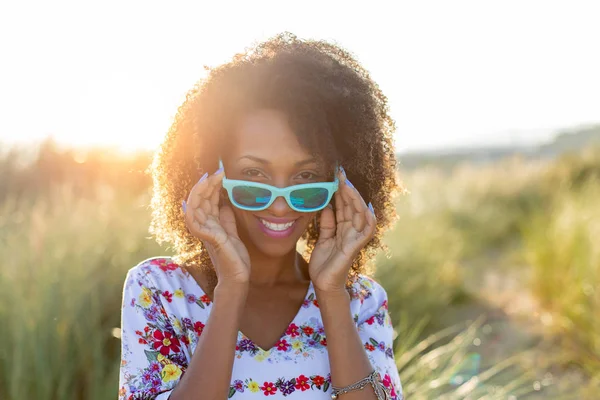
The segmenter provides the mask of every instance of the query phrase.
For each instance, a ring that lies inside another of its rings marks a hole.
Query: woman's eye
[[[244,176],[253,177],[257,177],[264,176],[261,172],[255,169],[247,169],[249,170],[244,170],[243,173]]]
[[[315,180],[317,177],[317,175],[311,172],[304,172],[298,175],[303,180]]]

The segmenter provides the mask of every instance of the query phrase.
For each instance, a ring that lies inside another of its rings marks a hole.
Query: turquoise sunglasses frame
[[[284,188],[280,188],[270,185],[257,182],[242,180],[234,180],[226,178],[225,174],[222,180],[222,185],[225,189],[232,204],[238,208],[249,211],[260,211],[269,208],[278,197],[283,197],[290,208],[298,212],[315,212],[324,209],[329,203],[334,194],[339,189],[338,168],[336,165],[335,172],[335,180],[332,182],[319,182],[289,186]],[[236,202],[233,195],[233,189],[237,186],[249,186],[269,190],[272,194],[270,201],[263,206],[255,208],[242,205]],[[304,208],[298,208],[292,204],[291,197],[291,192],[302,189],[309,189],[311,188],[322,188],[328,190],[328,197],[326,202],[320,207],[310,209]],[[219,168],[224,168],[222,161],[219,159]]]

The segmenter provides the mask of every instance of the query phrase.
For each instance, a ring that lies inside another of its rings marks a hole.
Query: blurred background
[[[301,37],[334,40],[354,53],[388,96],[397,127],[398,174],[407,190],[397,201],[399,222],[386,238],[390,252],[378,256],[376,278],[386,287],[396,331],[396,358],[407,399],[600,399],[600,59],[598,53],[600,3],[596,1],[349,1],[157,2],[124,0],[96,2],[32,1],[0,2],[0,369],[0,399],[116,399],[120,349],[120,302],[126,271],[147,257],[170,254],[170,249],[157,246],[148,233],[151,181],[144,171],[186,92],[205,73],[204,66],[218,65],[253,42],[287,30]]]

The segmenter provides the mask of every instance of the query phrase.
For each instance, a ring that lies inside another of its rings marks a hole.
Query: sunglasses
[[[222,181],[222,185],[226,190],[232,204],[238,208],[250,211],[258,211],[267,209],[279,197],[284,197],[291,209],[300,212],[315,212],[324,209],[330,201],[333,195],[338,189],[339,183],[337,175],[338,169],[336,166],[335,182],[323,182],[295,185],[281,188],[261,183],[251,181],[227,179],[225,175]],[[219,167],[223,168],[222,160],[219,160]]]

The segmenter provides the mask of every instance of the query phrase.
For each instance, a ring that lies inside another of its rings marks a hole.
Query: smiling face
[[[299,184],[330,181],[333,175],[324,170],[323,164],[300,145],[284,114],[278,111],[265,109],[247,113],[236,126],[231,142],[223,159],[225,171],[227,178],[265,183],[280,188]],[[269,256],[278,257],[285,255],[296,248],[296,243],[302,235],[316,213],[298,212],[290,208],[284,197],[278,197],[269,208],[261,211],[247,211],[233,207],[240,237],[250,252],[257,251]]]

